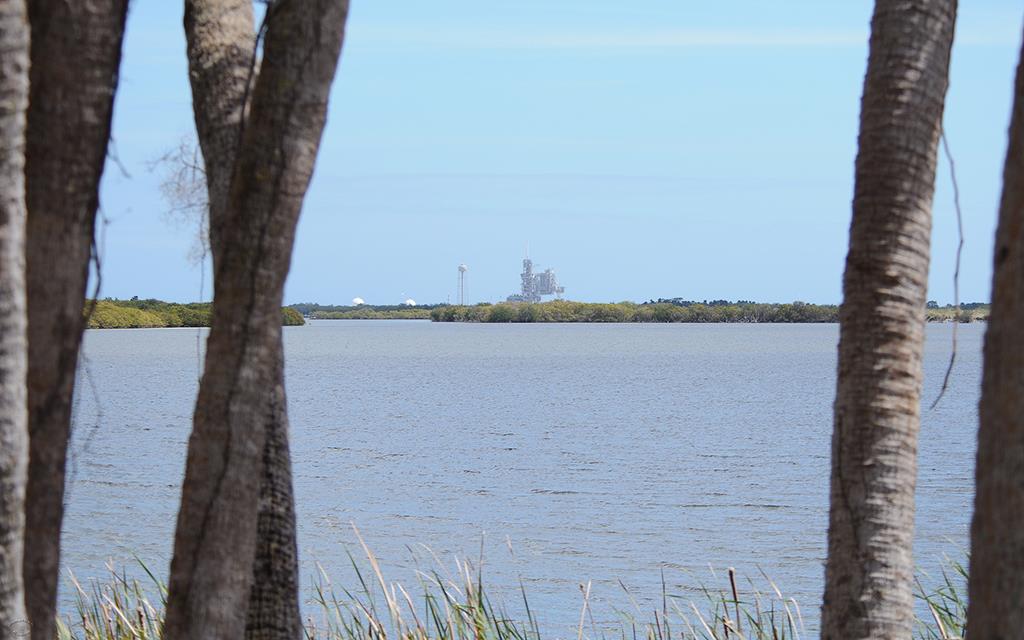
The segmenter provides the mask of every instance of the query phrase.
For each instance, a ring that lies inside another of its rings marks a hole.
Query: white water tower
[[[459,306],[465,306],[465,275],[468,270],[468,266],[464,263],[459,265],[458,270],[459,275],[458,284],[458,290]]]

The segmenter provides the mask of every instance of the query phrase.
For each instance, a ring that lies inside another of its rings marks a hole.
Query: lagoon
[[[320,564],[336,585],[355,586],[348,554],[361,555],[353,523],[379,558],[387,576],[415,588],[417,565],[454,569],[453,557],[483,558],[483,572],[494,596],[521,612],[520,580],[544,629],[574,636],[582,602],[580,585],[592,581],[592,609],[604,621],[633,606],[623,584],[643,612],[660,606],[663,573],[667,592],[699,600],[699,584],[725,589],[722,569],[731,566],[763,587],[762,571],[800,604],[808,627],[814,629],[823,582],[832,406],[838,325],[660,324],[507,325],[325,320],[283,329],[304,596]],[[135,555],[166,576],[205,329],[88,330],[76,401],[63,560],[79,579],[104,575],[104,563],[131,566]],[[937,408],[929,411],[949,359],[952,325],[928,325],[918,493],[917,562],[935,573],[944,554],[963,560],[973,497],[973,471],[984,324],[960,325],[960,347],[949,390]],[[71,594],[62,584],[65,608]]]

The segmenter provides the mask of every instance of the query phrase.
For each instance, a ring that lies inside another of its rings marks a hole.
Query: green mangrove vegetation
[[[437,322],[537,323],[599,323],[603,322],[644,323],[838,323],[839,309],[838,305],[821,305],[802,302],[784,303],[764,303],[718,300],[700,302],[677,299],[660,299],[648,302],[589,303],[560,300],[538,303],[523,303],[515,302],[492,304],[483,303],[472,306],[438,306],[431,311],[430,318]],[[927,321],[937,322],[952,321],[957,316],[962,323],[987,319],[989,306],[981,303],[962,304],[959,316],[954,306],[928,306]]]
[[[968,323],[978,321],[987,321],[990,314],[990,304],[978,302],[965,303],[961,304],[958,311],[956,306],[950,305],[939,306],[935,301],[927,301],[926,316],[928,322],[952,322],[957,319],[962,323]]]
[[[838,308],[830,305],[817,305],[799,302],[788,304],[766,304],[741,301],[733,303],[724,301],[699,302],[662,300],[639,304],[631,302],[607,303],[587,303],[557,300],[543,303],[504,303],[466,307],[443,307],[432,311],[432,320],[444,322],[517,322],[592,323],[608,322],[703,323],[737,322],[754,323],[833,322],[838,321]]]
[[[405,319],[426,320],[431,318],[431,311],[442,305],[421,305],[417,306],[401,305],[322,305],[315,303],[300,303],[289,306],[305,316],[314,319],[348,320],[361,319]]]
[[[560,300],[538,303],[481,303],[470,306],[444,305],[324,305],[304,302],[282,308],[282,326],[304,325],[304,318],[339,320],[431,320],[437,322],[522,323],[810,323],[838,322],[838,306],[797,302],[780,304],[717,300],[696,302],[678,299],[660,299],[648,302],[589,303]],[[150,299],[121,300],[109,298],[86,304],[88,328],[128,328],[209,327],[211,310],[210,303],[176,303]],[[987,303],[962,304],[958,313],[956,306],[929,302],[926,312],[928,322],[970,322],[987,320],[990,308]]]
[[[94,301],[86,301],[84,312],[87,318],[87,326],[91,329],[153,328],[180,327],[206,327],[210,326],[211,310],[211,302],[193,303],[176,303],[150,299],[138,299],[122,300],[108,299]],[[286,307],[282,309],[282,326],[297,326],[305,324],[302,314],[291,308]]]

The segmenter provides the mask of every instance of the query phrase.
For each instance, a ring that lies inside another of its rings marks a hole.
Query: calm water
[[[837,325],[463,325],[408,321],[322,321],[284,330],[304,590],[320,562],[335,582],[353,587],[347,552],[360,553],[351,525],[355,523],[391,578],[415,584],[414,567],[434,563],[424,544],[450,569],[456,556],[482,557],[489,584],[516,612],[520,579],[546,627],[564,636],[579,618],[581,582],[593,581],[594,608],[607,618],[630,606],[620,580],[648,611],[661,596],[661,570],[671,593],[691,593],[700,582],[725,586],[708,568],[733,566],[760,584],[759,566],[790,596],[797,597],[812,628],[821,594],[827,511],[829,450]],[[104,574],[104,563],[129,564],[134,553],[164,574],[169,560],[197,375],[197,332],[186,329],[87,331],[74,438],[75,461],[65,528],[64,564],[81,578]],[[965,325],[951,388],[938,409],[924,412],[918,493],[917,562],[933,571],[943,554],[963,558],[972,499],[974,448],[983,325]],[[949,354],[951,325],[928,326],[925,403],[935,398]]]

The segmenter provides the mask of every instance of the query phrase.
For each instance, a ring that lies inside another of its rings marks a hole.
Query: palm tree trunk
[[[273,438],[266,427],[267,392],[276,389],[280,363],[281,306],[298,217],[312,173],[326,116],[327,101],[341,46],[348,3],[337,0],[308,0],[270,4],[263,58],[235,162],[215,257],[215,291],[212,323],[187,463],[170,576],[165,635],[167,639],[241,637],[246,630],[253,579],[265,446]]]
[[[25,544],[25,586],[33,640],[52,640],[54,636],[66,459],[75,371],[84,324],[82,313],[97,209],[99,181],[105,164],[128,0],[97,0],[83,3],[60,0],[29,0],[28,7],[32,33],[29,112],[26,156],[28,324],[29,346],[28,387],[30,454],[26,518],[30,535]]]
[[[991,312],[985,340],[976,476],[976,495],[972,526],[969,583],[968,636],[972,638],[1018,638],[1024,628],[1024,334],[1024,157],[1024,53],[1023,49],[1016,77],[1014,101],[1003,179],[1003,190],[996,236]]]
[[[877,0],[873,17],[868,68],[864,83],[849,252],[844,275],[844,299],[840,312],[839,364],[835,402],[826,583],[822,612],[822,639],[910,638],[912,620],[912,549],[925,309],[929,260],[932,198],[956,7],[955,0]]]
[[[24,508],[28,460],[28,429],[26,388],[27,354],[24,243],[25,229],[24,166],[25,116],[28,100],[29,31],[24,0],[0,0],[0,637],[27,625],[22,570],[24,530]]]

